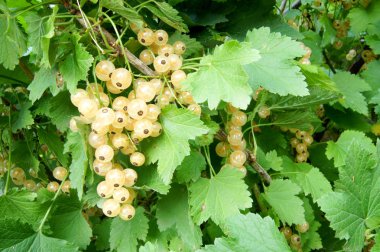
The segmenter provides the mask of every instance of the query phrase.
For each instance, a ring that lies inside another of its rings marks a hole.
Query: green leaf
[[[316,87],[327,91],[338,92],[338,89],[336,85],[332,79],[326,74],[325,70],[318,66],[312,65],[297,64],[300,67],[303,74],[306,78],[306,81],[310,87]]]
[[[284,113],[282,111],[278,113],[277,112],[275,118],[271,123],[271,124],[291,128],[295,128],[303,130],[309,130],[311,126],[311,125],[320,123],[320,119],[319,119],[314,111],[310,109],[307,109],[303,110],[296,110]]]
[[[201,103],[207,101],[209,109],[215,109],[221,101],[230,102],[236,107],[246,109],[250,102],[252,90],[247,82],[248,78],[242,66],[258,60],[260,56],[257,50],[251,49],[247,43],[240,43],[234,40],[231,40],[215,48],[213,55],[209,55],[202,58],[200,62],[201,66],[197,72],[189,74],[187,80],[183,83],[185,87],[191,91],[194,98],[198,103]]]
[[[293,224],[300,224],[305,223],[305,218],[303,204],[302,200],[296,195],[300,193],[301,189],[298,185],[289,180],[283,180],[277,179],[272,181],[270,185],[265,189],[265,193],[263,195],[264,199],[271,205],[279,217],[281,221],[290,225]]]
[[[191,207],[191,213],[195,221],[198,225],[210,218],[218,225],[224,223],[226,218],[235,214],[239,213],[239,210],[251,207],[252,202],[248,188],[243,179],[243,174],[236,169],[227,167],[227,168],[220,170],[218,174],[209,179],[201,178],[189,187],[190,194],[190,198],[189,202]]]
[[[78,115],[78,109],[68,101],[70,100],[70,93],[66,91],[62,92],[61,92],[56,96],[51,98],[48,103],[49,105],[49,111],[47,115],[47,116],[51,118],[52,123],[55,124],[58,130],[63,131],[67,130],[69,127],[69,122],[72,117],[76,115]],[[63,107],[62,104],[66,104]]]
[[[62,166],[67,167],[68,165],[68,156],[64,154],[63,153],[64,147],[63,143],[60,138],[56,133],[51,130],[47,129],[38,128],[37,131],[39,140],[41,144],[46,144],[51,152],[55,155]]]
[[[177,41],[181,41],[185,43],[186,45],[186,50],[184,54],[182,56],[185,58],[189,57],[189,56],[198,54],[202,51],[203,47],[202,44],[195,39],[185,34],[181,34],[179,31],[175,31],[170,37],[168,43],[172,44],[176,42]]]
[[[139,252],[168,252],[168,250],[161,245],[162,244],[156,243],[146,242],[144,245],[139,247]]]
[[[366,40],[365,38],[367,44],[371,47],[372,51],[376,54],[380,54],[380,37],[378,35],[374,35],[372,36],[366,36]]]
[[[293,40],[289,37],[283,36],[279,33],[271,33],[269,28],[261,28],[259,29],[254,29],[247,33],[246,41],[249,42],[252,48],[259,50],[261,57],[259,61],[250,64],[245,67],[249,76],[251,86],[255,89],[261,86],[273,93],[274,93],[284,96],[290,94],[297,96],[304,96],[309,94],[305,80],[305,78],[300,71],[300,68],[292,61],[296,57],[301,57],[305,53],[300,43]]]
[[[35,55],[38,60],[41,60],[41,66],[48,68],[50,67],[49,57],[49,53],[50,41],[54,34],[54,23],[56,15],[58,11],[58,6],[55,6],[50,14],[46,16],[40,16],[34,12],[27,12],[25,19],[27,26],[26,30],[28,35],[28,47],[34,48],[31,52],[32,55]]]
[[[0,220],[7,219],[12,219],[19,220],[22,222],[28,223],[36,226],[42,218],[46,211],[47,207],[36,201],[37,194],[25,191],[20,191],[18,192],[10,192],[6,195],[0,196]]]
[[[306,197],[302,200],[304,201],[305,215],[306,220],[309,225],[309,229],[308,231],[304,233],[300,233],[302,244],[302,250],[306,252],[323,248],[322,243],[321,237],[317,231],[321,225],[318,221],[315,220],[315,216],[316,214],[313,210],[312,206],[311,206],[309,201]]]
[[[75,194],[71,194],[69,197],[64,195],[59,196],[54,204],[55,208],[51,215],[48,223],[52,231],[52,235],[57,238],[65,240],[70,242],[74,244],[84,250],[90,243],[92,235],[92,231],[88,223],[84,217],[82,213],[82,205]]]
[[[154,2],[158,8],[157,8],[151,4],[145,4],[144,7],[145,8],[149,10],[151,12],[165,23],[172,27],[181,32],[187,32],[189,31],[187,26],[183,21],[182,17],[178,15],[180,13],[169,4],[165,2],[161,2],[155,1]]]
[[[63,77],[69,91],[72,92],[76,89],[78,81],[87,79],[87,74],[91,66],[94,59],[90,53],[89,54],[80,42],[79,44],[80,36],[78,35],[74,35],[70,38],[73,45],[73,49],[71,53],[67,55],[67,56],[60,66],[60,71]]]
[[[357,143],[352,143],[348,149],[349,155],[347,155],[345,165],[339,168],[339,180],[336,185],[337,185],[336,191],[327,194],[317,201],[318,203],[327,218],[330,222],[330,227],[335,230],[338,238],[347,240],[346,246],[346,250],[351,251],[361,251],[364,245],[365,235],[366,228],[373,228],[379,226],[380,222],[380,170],[377,164],[378,160],[377,153],[373,153],[371,148],[367,148]]]
[[[109,238],[110,240],[110,232],[111,226],[113,219],[109,218],[105,218],[107,219],[103,219],[101,222],[94,225],[93,230],[94,236],[98,237],[97,238],[95,242],[96,249],[100,251],[102,250],[106,250],[108,251],[110,247]]]
[[[124,7],[124,5],[123,1],[105,0],[101,0],[101,4],[102,6],[111,10],[115,12],[123,17],[129,21],[135,24],[139,27],[143,27],[144,22],[141,16],[133,9]]]
[[[0,32],[1,30],[0,37],[0,63],[7,69],[13,70],[18,63],[18,59],[23,55],[27,48],[26,45],[26,40],[25,36],[21,30],[15,18],[11,17],[7,14],[0,14]]]
[[[14,141],[12,145],[12,155],[11,157],[12,163],[24,169],[25,170],[32,168],[36,171],[38,171],[39,167],[39,162],[34,151],[34,147],[32,142],[30,141]]]
[[[157,223],[160,231],[165,231],[173,227],[174,227],[176,231],[181,239],[185,243],[187,248],[191,251],[195,251],[202,243],[202,233],[200,227],[194,225],[193,221],[191,217],[188,202],[188,193],[185,187],[179,186],[177,185],[172,187],[168,195],[159,200],[157,204],[157,209],[156,213]]]
[[[219,238],[215,239],[215,245],[208,245],[200,251],[214,252],[235,251],[246,251],[265,252],[269,251],[274,252],[288,252],[292,251],[289,247],[283,235],[280,233],[273,220],[269,217],[262,218],[259,214],[248,213],[247,215],[237,214],[227,219],[226,224],[226,233],[228,237]]]
[[[159,175],[156,167],[152,165],[148,165],[150,166],[143,167],[142,169],[137,170],[138,174],[138,180],[136,184],[136,186],[143,187],[141,188],[153,190],[161,194],[167,194],[170,188],[170,186],[165,184],[162,180]]]
[[[111,226],[110,239],[111,250],[133,252],[137,251],[138,240],[145,241],[148,231],[149,226],[148,225],[148,220],[144,213],[144,209],[141,207],[137,207],[135,215],[133,219],[129,221],[125,221],[119,218],[115,218],[112,222]]]
[[[284,163],[283,175],[290,178],[291,181],[299,185],[302,189],[305,195],[311,195],[314,202],[319,199],[323,195],[332,191],[331,186],[329,182],[325,177],[319,170],[319,169],[307,163],[295,163],[288,158],[284,158]]]
[[[34,103],[36,100],[40,99],[43,94],[47,88],[51,87],[56,85],[56,71],[54,68],[48,69],[50,68],[40,68],[38,72],[35,75],[33,81],[29,84],[28,89],[30,91],[29,95],[29,99]]]
[[[21,223],[17,221],[13,220],[2,219],[0,222],[0,231],[2,234],[0,237],[0,250],[5,252],[18,251],[30,251],[49,252],[53,251],[62,252],[69,252],[78,251],[78,248],[72,245],[66,241],[46,236],[40,232],[34,232],[31,226]]]
[[[380,2],[378,1],[374,1],[366,8],[358,7],[353,9],[349,12],[348,17],[350,19],[350,23],[351,31],[353,31],[357,35],[362,32],[366,32],[371,35],[372,34],[380,33],[379,32],[378,28],[380,24],[380,17],[378,14],[380,11]]]
[[[371,151],[372,153],[376,153],[376,149],[372,142],[371,138],[366,137],[364,133],[356,131],[347,130],[341,134],[337,142],[329,141],[326,150],[326,155],[328,159],[334,158],[334,163],[335,167],[339,167],[345,165],[346,157],[352,154],[348,152],[349,148],[353,143],[361,145],[364,148]]]
[[[368,106],[364,96],[362,92],[371,90],[371,87],[362,79],[355,75],[351,74],[347,72],[340,72],[335,74],[333,78],[339,90],[343,95],[342,99],[339,100],[342,105],[346,108],[351,108],[352,110],[365,115],[368,115]]]
[[[32,115],[30,109],[32,105],[30,102],[24,102],[20,104],[19,105],[18,112],[14,118],[15,119],[13,123],[12,124],[12,132],[15,133],[19,130],[22,129],[26,128],[28,126],[32,125],[34,122],[33,116]]]
[[[72,160],[69,169],[70,173],[69,178],[71,182],[71,188],[76,189],[78,194],[79,199],[81,199],[83,194],[83,188],[85,179],[85,175],[87,170],[88,165],[87,148],[87,139],[83,132],[72,132],[70,131],[67,135],[67,141],[64,146],[64,153],[71,153]]]
[[[380,89],[380,75],[378,74],[380,70],[380,61],[373,61],[369,63],[368,62],[368,66],[366,70],[361,73],[363,74],[361,74],[364,79],[371,87],[372,91],[366,92],[366,96],[370,98],[378,94],[378,90]]]
[[[206,163],[205,159],[201,153],[196,151],[192,150],[189,156],[185,157],[180,166],[177,167],[176,172],[176,177],[178,182],[181,183],[187,183],[191,181],[195,182],[195,181],[199,179],[201,175],[201,171],[203,171],[206,167]]]
[[[158,161],[158,172],[164,183],[169,184],[176,168],[190,152],[189,140],[194,140],[196,136],[207,133],[207,129],[199,118],[188,110],[176,108],[175,106],[167,106],[161,112],[160,119],[163,129],[163,133],[158,137],[147,143],[145,151],[147,158],[147,163],[154,163]]]

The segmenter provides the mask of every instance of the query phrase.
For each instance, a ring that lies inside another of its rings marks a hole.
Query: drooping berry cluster
[[[314,140],[311,134],[305,131],[300,130],[296,129],[290,129],[291,132],[295,132],[295,137],[290,139],[290,143],[292,148],[296,151],[296,155],[295,159],[297,163],[306,162],[309,156],[308,147],[312,144]]]
[[[234,167],[245,174],[247,171],[244,165],[247,159],[247,155],[245,151],[246,147],[246,141],[243,137],[242,126],[246,125],[247,119],[247,115],[242,111],[234,107],[230,103],[227,106],[227,112],[229,115],[229,120],[226,125],[225,129],[227,134],[227,141],[219,142],[216,146],[215,150],[218,156],[222,157],[226,157],[226,164]]]
[[[283,234],[287,241],[290,246],[293,250],[301,252],[302,250],[302,243],[301,239],[300,234],[305,233],[309,230],[309,224],[308,222],[304,222],[306,223],[296,225],[296,231],[298,231],[298,234],[293,232],[291,228],[292,227],[285,226],[280,229],[281,233]]]

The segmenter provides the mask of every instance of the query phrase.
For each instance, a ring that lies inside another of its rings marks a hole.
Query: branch
[[[272,182],[272,178],[270,176],[262,166],[257,162],[256,158],[252,152],[248,150],[247,151],[248,157],[247,159],[249,163],[259,175],[264,182],[268,184],[269,184]]]
[[[291,7],[292,8],[288,9],[287,9],[283,12],[284,16],[287,12],[289,12],[290,9],[295,9],[299,8],[300,7],[302,3],[301,0],[298,0],[292,4]]]
[[[327,55],[326,51],[324,49],[322,52],[324,57],[326,61],[326,63],[334,74],[336,73],[336,71],[333,66],[330,60]]]
[[[126,48],[125,49],[125,54],[130,64],[132,65],[137,69],[144,74],[148,76],[156,76],[157,74],[150,68],[145,64]],[[105,37],[109,45],[114,48],[117,53],[120,54],[122,53],[122,48],[117,44],[117,40],[114,38],[112,34],[103,28],[99,25],[99,26],[92,27],[97,34],[97,35],[104,34]],[[65,6],[68,10],[68,11],[77,16],[76,18],[82,27],[88,29],[87,24],[86,22],[81,15],[79,11],[75,10],[67,0],[63,0],[64,7]]]
[[[21,69],[25,74],[28,78],[28,79],[32,81],[34,79],[34,75],[28,67],[23,61],[20,57],[19,61],[19,65]]]
[[[280,7],[279,6],[280,13],[281,15],[284,11],[288,0],[282,0]]]

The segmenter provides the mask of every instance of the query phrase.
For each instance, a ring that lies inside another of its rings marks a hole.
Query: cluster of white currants
[[[300,63],[305,65],[309,65],[311,64],[310,59],[312,52],[312,50],[308,47],[303,44],[302,43],[302,47],[306,52],[303,57],[299,60]]]
[[[300,130],[291,128],[293,129],[289,129],[290,132],[295,133],[296,138],[291,138],[290,143],[292,147],[296,152],[296,156],[295,158],[296,162],[300,163],[302,162],[306,162],[309,156],[308,147],[312,144],[314,140],[311,134],[305,131]]]
[[[230,165],[234,167],[245,174],[248,173],[244,165],[247,159],[247,156],[245,151],[246,147],[246,142],[243,137],[242,126],[246,125],[247,119],[247,115],[242,111],[234,107],[230,103],[227,106],[227,112],[229,115],[229,120],[226,125],[225,129],[227,134],[227,141],[219,142],[216,146],[215,150],[218,156],[227,158],[226,164]]]

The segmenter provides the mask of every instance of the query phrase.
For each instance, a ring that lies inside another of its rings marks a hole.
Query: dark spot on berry
[[[159,42],[160,41],[163,41],[163,37],[158,37]]]
[[[162,133],[162,129],[161,130],[160,128],[159,133]]]
[[[97,167],[95,167],[94,170],[98,173],[99,172],[99,168]]]
[[[120,123],[124,122],[123,121],[123,118],[119,118],[116,120]]]
[[[124,146],[120,146],[118,149],[120,150],[124,148]]]
[[[167,57],[169,56],[169,53],[167,53],[163,54]]]
[[[137,182],[137,178],[136,179],[135,177],[134,182]]]
[[[147,129],[146,128],[143,132],[145,133],[143,134],[149,134],[149,130]]]
[[[119,187],[121,185],[117,184],[114,184],[114,187]]]
[[[104,108],[103,110],[102,108],[102,113],[107,113],[108,111],[108,109]]]
[[[104,156],[100,156],[99,159],[103,161],[105,160],[105,157]]]
[[[142,38],[141,41],[143,43],[147,42],[145,40],[145,39]]]
[[[132,162],[133,165],[136,166],[137,166],[137,163],[136,162]]]
[[[112,213],[111,209],[110,211],[109,209],[107,212],[108,215],[111,215]]]
[[[140,110],[140,112],[139,110],[137,114],[140,116],[144,115],[143,114],[143,111]]]
[[[186,49],[185,45],[184,47],[183,45],[182,50],[185,51]]]
[[[117,82],[116,85],[118,87],[122,87],[122,84],[119,82]]]
[[[122,196],[121,201],[125,201],[125,197],[123,197]]]
[[[128,218],[131,219],[132,217],[132,215],[128,215]]]
[[[128,107],[126,106],[124,106],[123,109],[125,111],[127,111]]]
[[[161,64],[164,65],[166,64],[166,60],[161,60]]]
[[[111,78],[112,74],[111,72],[109,75],[109,78]]]
[[[105,197],[106,195],[102,193],[101,192],[101,197]]]

